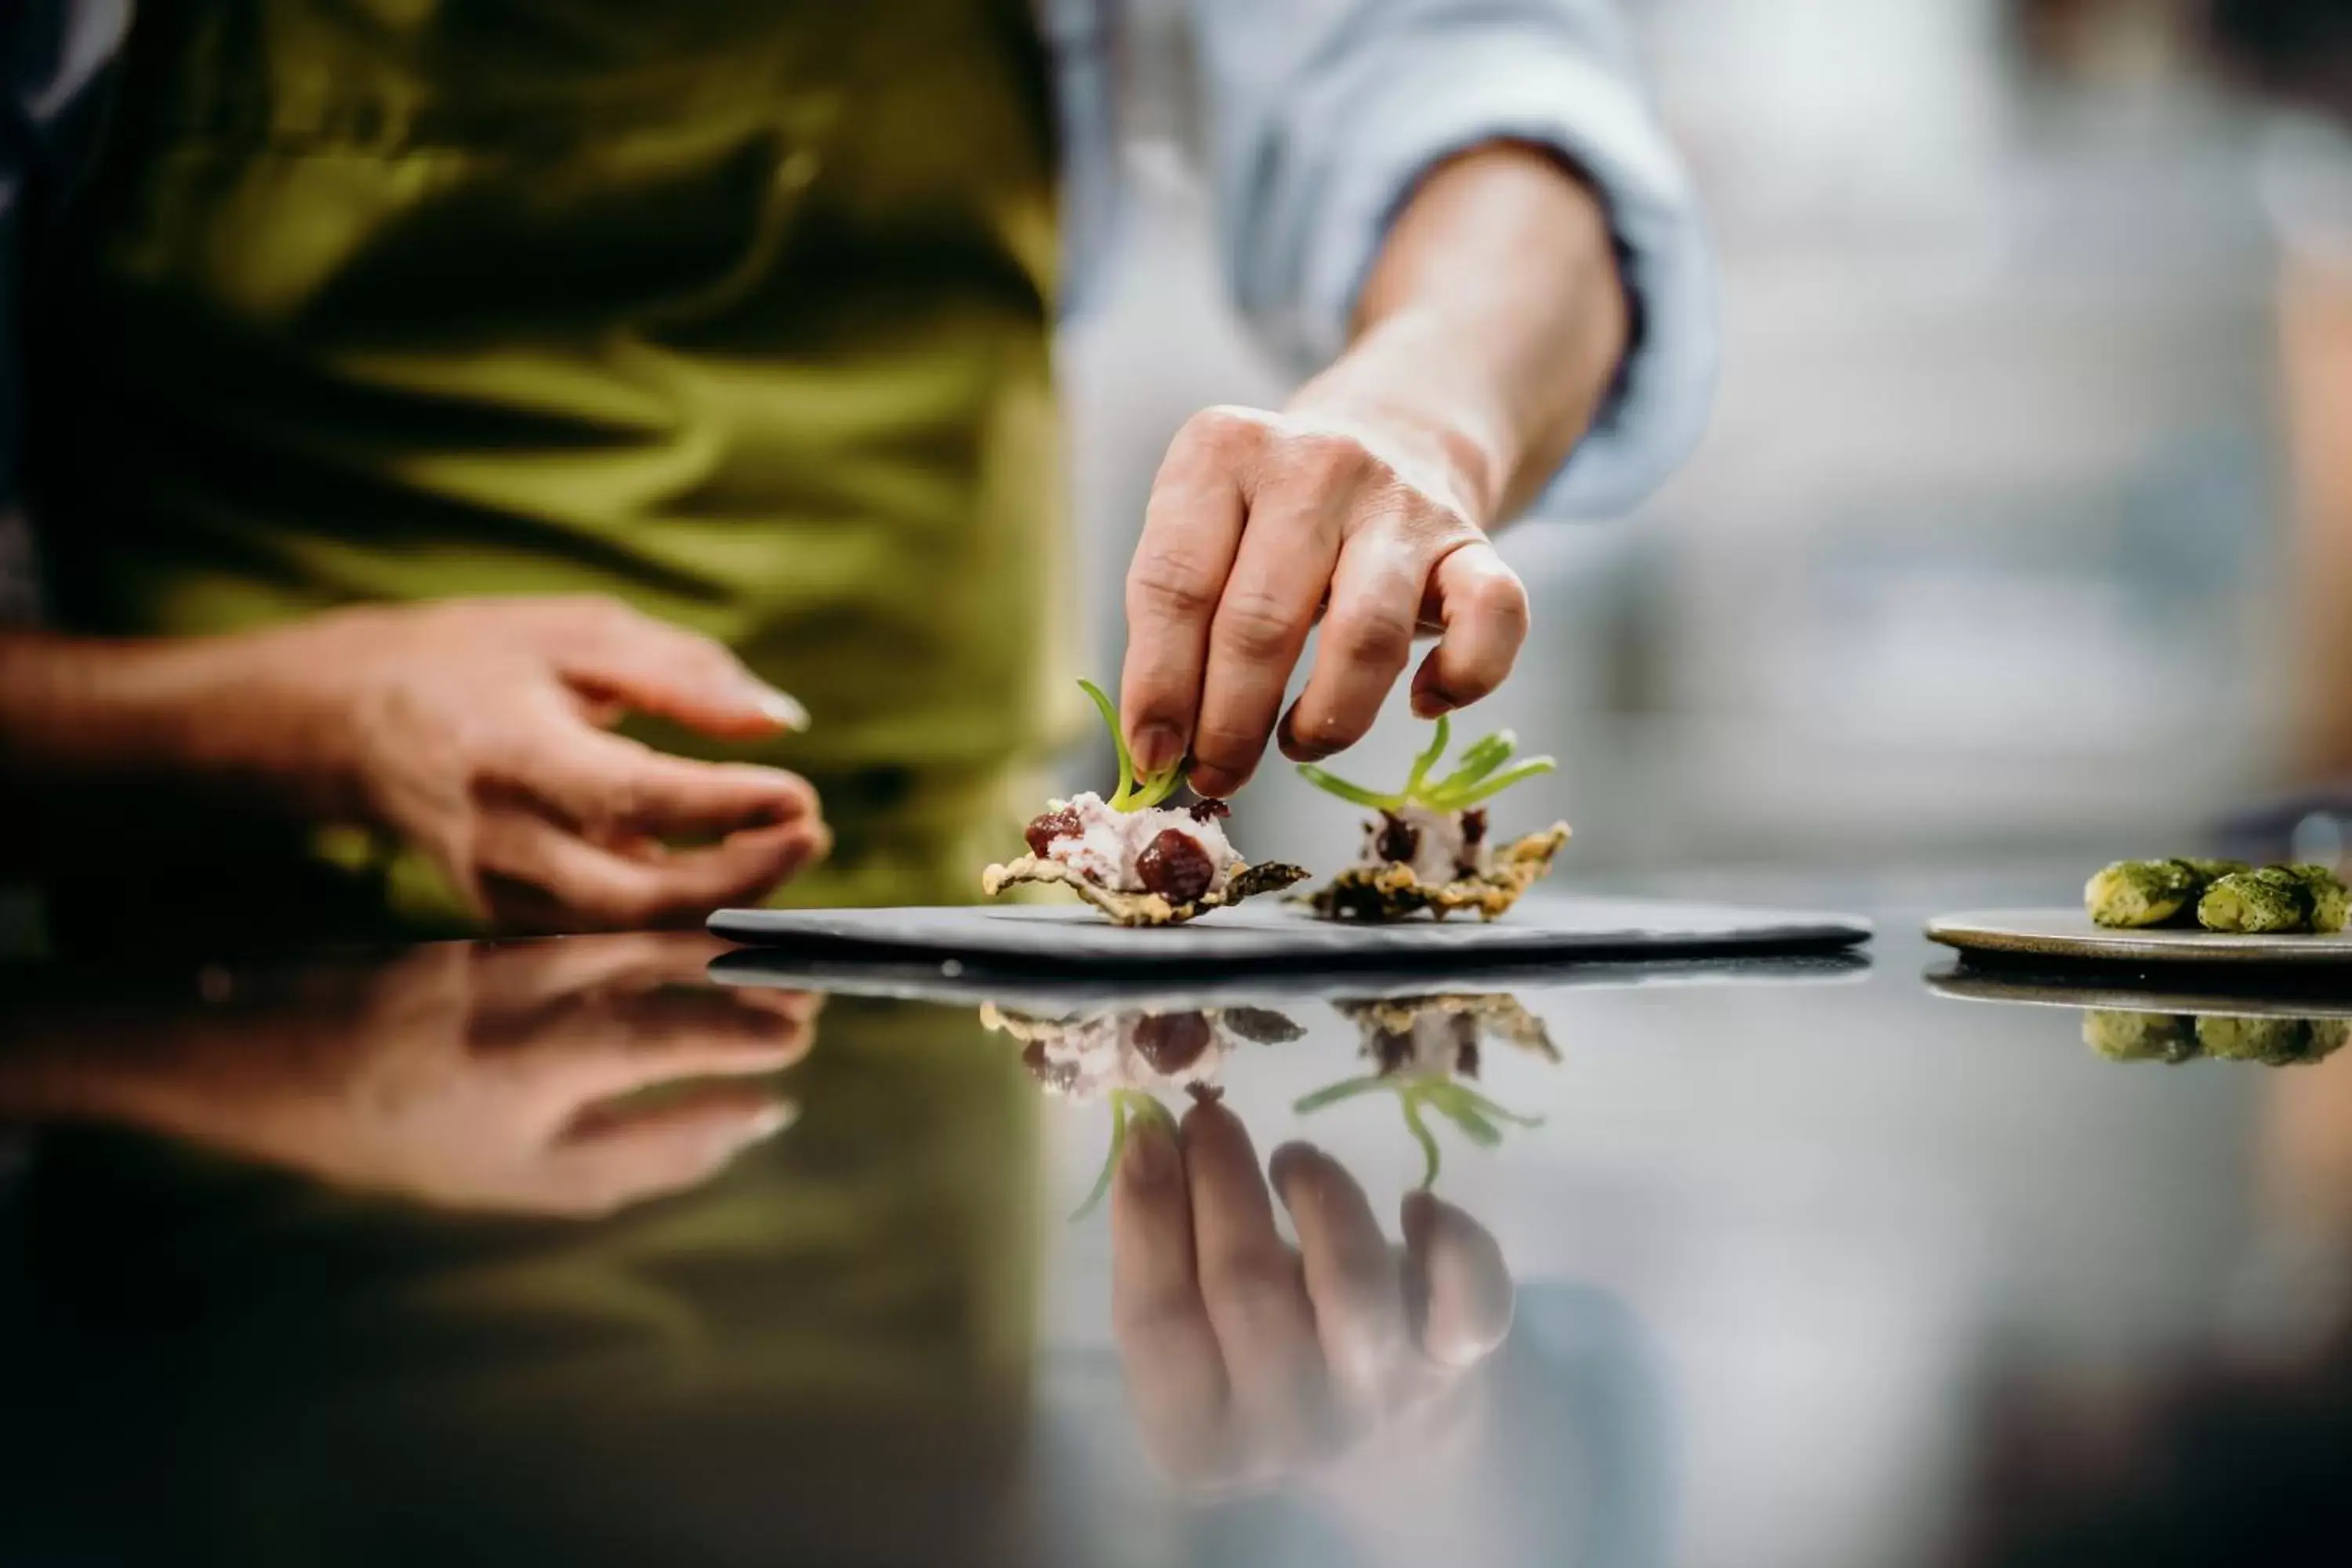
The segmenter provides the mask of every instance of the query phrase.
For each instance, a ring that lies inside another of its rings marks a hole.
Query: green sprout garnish
[[[1443,757],[1451,739],[1449,717],[1438,718],[1431,745],[1416,758],[1404,786],[1392,794],[1381,794],[1339,778],[1313,764],[1299,764],[1298,773],[1310,784],[1355,805],[1391,813],[1413,805],[1445,815],[1466,810],[1524,781],[1553,771],[1558,763],[1549,756],[1535,757],[1506,769],[1517,746],[1516,735],[1507,729],[1487,736],[1464,750],[1452,771],[1433,781],[1430,776]]]
[[[1473,1144],[1489,1149],[1500,1146],[1506,1124],[1528,1129],[1543,1126],[1543,1119],[1514,1113],[1441,1070],[1371,1075],[1338,1083],[1297,1100],[1293,1112],[1303,1117],[1337,1103],[1377,1091],[1391,1091],[1398,1097],[1407,1129],[1421,1148],[1425,1161],[1421,1190],[1432,1189],[1439,1173],[1443,1152],[1423,1114],[1432,1110],[1452,1122]]]
[[[1139,778],[1112,700],[1092,682],[1082,679],[1079,684],[1095,705],[1109,732],[1115,747],[1119,771],[1119,784],[1106,804],[1116,811],[1130,813],[1160,805],[1183,783],[1184,768],[1181,760],[1155,773]]]
[[[1171,1112],[1149,1092],[1131,1089],[1112,1089],[1107,1096],[1112,1117],[1112,1137],[1100,1173],[1088,1196],[1069,1217],[1072,1224],[1085,1217],[1101,1204],[1118,1168],[1131,1124],[1139,1118],[1156,1121],[1173,1134],[1177,1124]]]

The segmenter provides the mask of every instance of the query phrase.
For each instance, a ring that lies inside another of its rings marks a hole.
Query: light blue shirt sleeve
[[[1717,276],[1701,215],[1685,171],[1643,92],[1631,41],[1611,0],[1192,0],[1212,121],[1213,172],[1228,281],[1239,306],[1274,346],[1303,369],[1325,363],[1343,348],[1355,300],[1392,219],[1420,178],[1438,161],[1481,143],[1507,138],[1551,148],[1588,177],[1604,198],[1633,309],[1635,336],[1611,400],[1531,510],[1545,517],[1605,517],[1633,510],[1681,463],[1703,433],[1713,395],[1720,337]]]

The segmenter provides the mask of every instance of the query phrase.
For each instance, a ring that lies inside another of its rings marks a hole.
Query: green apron
[[[731,748],[650,725],[631,731],[669,750],[793,766],[817,783],[838,836],[834,863],[786,890],[793,901],[924,901],[969,897],[979,865],[1015,841],[1031,769],[1066,716],[1050,333],[1057,244],[1050,71],[1027,0],[897,0],[884,7],[792,0],[219,0],[142,10],[107,144],[36,297],[32,481],[47,582],[63,626],[101,635],[184,635],[252,627],[353,603],[516,593],[603,593],[720,639],[815,715],[808,734]],[[158,902],[204,906],[215,933],[323,936],[450,929],[460,912],[443,879],[404,851],[177,805],[93,831],[90,871],[51,891],[60,923],[124,938]]]

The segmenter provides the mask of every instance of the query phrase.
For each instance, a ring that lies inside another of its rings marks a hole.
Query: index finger
[[[1150,773],[1181,760],[1192,741],[1206,665],[1211,625],[1239,547],[1247,510],[1237,459],[1246,437],[1243,417],[1213,410],[1189,422],[1174,440],[1156,477],[1124,591],[1129,637],[1122,672],[1120,710],[1129,749],[1139,768]]]
[[[502,780],[576,827],[656,837],[719,836],[742,829],[776,826],[814,817],[818,810],[814,791],[805,781],[786,771],[745,763],[700,763],[673,756],[566,718],[515,742],[515,751],[494,770]]]
[[[1227,1390],[1224,1368],[1195,1274],[1192,1214],[1181,1160],[1172,1131],[1152,1116],[1139,1116],[1122,1156],[1111,1198],[1112,1321],[1133,1407],[1148,1445],[1169,1473],[1193,1484],[1223,1479],[1224,1466],[1223,1436]]]

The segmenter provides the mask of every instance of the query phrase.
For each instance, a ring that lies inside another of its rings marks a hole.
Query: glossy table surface
[[[1986,984],[1930,985],[1954,961],[1917,937],[1926,903],[1868,906],[1882,934],[1859,958],[1516,972],[1504,978],[1157,994],[1135,1008],[961,976],[947,993],[831,972],[816,995],[699,936],[591,938],[177,970],[13,973],[0,1006],[0,1563],[908,1563],[1087,1564],[1841,1564],[2342,1561],[2293,1553],[2316,1530],[2341,1544],[2352,1447],[2352,1055],[2116,1060],[2085,1045],[2083,1012]]]

